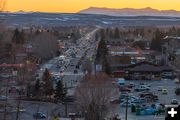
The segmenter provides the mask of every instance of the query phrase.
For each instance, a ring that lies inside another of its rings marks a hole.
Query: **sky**
[[[180,11],[180,0],[5,0],[6,2],[6,11],[10,11],[13,12],[21,10],[25,11],[44,12],[52,12],[71,13],[75,13],[83,9],[85,9],[91,7],[97,7],[116,8],[140,8],[150,7],[152,8],[162,10],[167,10],[172,9]]]

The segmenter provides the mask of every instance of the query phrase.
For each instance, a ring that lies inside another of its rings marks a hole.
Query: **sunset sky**
[[[172,9],[180,11],[180,0],[5,0],[7,1],[6,10],[9,11],[17,11],[21,10],[26,11],[31,11],[50,12],[59,12],[74,13],[86,8],[91,7],[98,7],[117,8],[142,8],[149,7],[161,10],[167,10]]]

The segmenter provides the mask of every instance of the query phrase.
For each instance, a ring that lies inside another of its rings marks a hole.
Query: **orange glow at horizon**
[[[32,11],[37,12],[35,11],[44,12],[60,12],[71,13],[75,13],[83,9],[85,9],[91,7],[99,7],[114,8],[118,9],[119,8],[141,8],[150,7],[156,9],[163,10],[167,10],[172,9],[180,11],[180,0],[7,0],[7,3],[6,10],[9,11],[13,12],[21,10],[26,11]]]

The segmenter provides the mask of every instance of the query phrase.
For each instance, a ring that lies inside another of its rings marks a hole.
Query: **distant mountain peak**
[[[117,16],[180,16],[180,11],[172,10],[160,10],[154,9],[150,7],[143,8],[139,9],[133,8],[124,8],[120,9],[110,8],[102,8],[94,7],[90,7],[86,9],[80,11],[79,13],[86,14],[100,14],[104,15]]]

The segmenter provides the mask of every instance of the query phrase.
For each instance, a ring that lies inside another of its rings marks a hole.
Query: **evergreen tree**
[[[43,86],[44,94],[47,96],[52,95],[54,91],[53,88],[53,84],[52,80],[51,75],[48,69],[46,69],[43,75],[42,79],[44,83],[43,82]]]
[[[98,48],[96,57],[97,59],[101,58],[105,58],[105,57],[108,53],[107,44],[106,46],[106,41],[105,40],[101,38],[101,40],[98,45]]]
[[[67,91],[63,84],[61,80],[59,80],[56,85],[55,92],[55,98],[56,98],[61,101],[63,101],[66,96],[67,92]]]
[[[151,45],[151,49],[159,51],[161,51],[161,47],[163,43],[163,40],[162,42],[164,35],[163,33],[159,31],[159,30],[158,28],[155,32],[155,38],[152,40]]]
[[[106,43],[107,42],[103,39],[102,38],[98,45],[98,48],[96,56],[96,61],[102,64],[103,68],[106,73],[110,73],[110,68],[107,60],[108,50]]]
[[[104,68],[106,73],[109,74],[111,73],[111,69],[107,59],[108,58],[104,59]]]
[[[115,38],[117,39],[120,38],[119,29],[117,28],[115,28],[114,37]]]
[[[109,37],[112,38],[114,38],[114,34],[112,28],[109,33]]]
[[[32,91],[32,87],[30,83],[27,83],[26,90],[26,96],[29,97],[31,96],[33,92]]]
[[[39,93],[40,87],[40,80],[38,79],[35,84],[35,93]]]
[[[100,30],[100,35],[101,39],[105,39],[106,37],[105,30],[103,29]]]
[[[99,40],[99,36],[97,32],[95,35],[95,40],[98,41]]]
[[[19,40],[20,44],[24,44],[25,42],[25,33],[23,29],[20,33],[19,39],[21,40]]]
[[[19,43],[19,39],[20,33],[18,29],[16,28],[14,32],[13,39],[12,37],[12,42],[16,43],[17,45]]]
[[[14,34],[12,39],[12,43],[13,42],[16,44],[24,44],[25,42],[25,34],[23,30],[22,31],[21,33],[18,29],[15,29]]]

